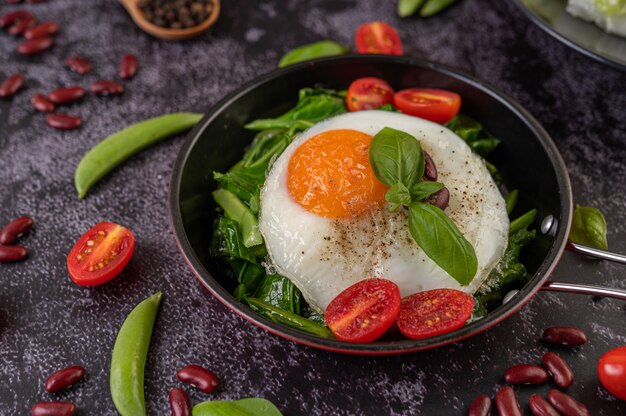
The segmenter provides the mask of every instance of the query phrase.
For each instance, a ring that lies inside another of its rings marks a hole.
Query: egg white
[[[472,294],[482,284],[503,254],[507,244],[509,222],[503,198],[480,157],[472,152],[468,145],[452,131],[438,124],[404,114],[373,110],[343,114],[314,125],[296,138],[275,162],[269,172],[261,194],[259,224],[269,255],[268,266],[291,280],[301,291],[307,302],[319,312],[323,312],[331,300],[350,285],[366,278],[378,277],[391,280],[398,284],[402,296],[437,288],[454,288]],[[332,220],[307,211],[292,198],[287,187],[287,174],[289,161],[297,148],[308,139],[324,131],[340,129],[353,129],[373,136],[386,126],[411,134],[432,157],[437,168],[438,178],[450,191],[450,201],[446,212],[474,248],[478,259],[478,272],[469,286],[462,286],[425,255],[409,234],[407,214],[402,208],[391,214],[385,206],[351,220]]]

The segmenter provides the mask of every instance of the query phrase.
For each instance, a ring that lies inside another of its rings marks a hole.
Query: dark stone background
[[[212,31],[186,43],[159,41],[138,30],[117,1],[51,0],[45,4],[27,5],[41,20],[55,19],[62,26],[53,49],[30,59],[14,53],[17,41],[5,33],[0,34],[0,79],[18,71],[26,75],[26,89],[11,100],[0,101],[0,224],[22,213],[36,218],[36,229],[20,241],[31,250],[27,262],[0,265],[0,415],[25,415],[37,400],[75,400],[80,414],[115,415],[108,387],[108,368],[115,335],[128,312],[141,300],[161,289],[165,294],[152,341],[145,379],[148,414],[168,414],[167,391],[178,383],[174,373],[186,363],[199,363],[215,371],[224,382],[220,392],[210,396],[188,387],[193,402],[258,396],[270,399],[287,415],[465,415],[472,399],[481,392],[492,395],[503,385],[502,374],[513,363],[538,362],[547,348],[538,340],[544,327],[554,324],[578,325],[588,333],[589,343],[581,348],[560,351],[573,368],[577,379],[569,393],[589,405],[597,415],[626,415],[626,403],[618,401],[599,386],[594,368],[602,352],[626,343],[624,302],[564,294],[540,293],[509,320],[469,340],[432,351],[384,358],[351,357],[315,350],[278,338],[244,321],[211,297],[200,285],[179,254],[169,224],[167,205],[169,176],[183,137],[173,138],[135,156],[99,183],[84,201],[79,201],[73,188],[73,172],[82,155],[99,140],[133,122],[170,111],[203,111],[239,85],[275,68],[282,53],[298,45],[327,38],[351,45],[356,27],[366,21],[385,20],[398,28],[407,53],[466,70],[515,98],[539,120],[555,140],[569,169],[576,203],[600,207],[608,218],[610,247],[626,253],[625,201],[626,185],[626,74],[590,59],[560,43],[529,22],[510,1],[465,0],[433,19],[399,19],[395,14],[396,1],[357,0],[271,1],[224,1],[222,15]],[[122,275],[105,285],[89,289],[76,286],[68,278],[64,259],[77,238],[94,224],[104,219],[129,226],[138,237],[134,258]],[[63,132],[47,127],[44,116],[33,111],[29,103],[33,93],[73,84],[87,86],[97,78],[114,78],[121,55],[128,52],[138,55],[142,67],[121,98],[89,97],[65,110],[83,117],[84,125],[79,131]],[[623,266],[591,260],[566,252],[554,275],[555,279],[626,288]],[[85,381],[65,392],[53,395],[45,393],[42,383],[49,374],[63,366],[81,363],[89,371]],[[82,77],[65,69],[62,62],[70,54],[84,55],[96,65],[93,73]],[[522,387],[516,389],[524,406],[532,392],[546,393],[550,385],[538,388]],[[0,13],[16,8],[3,4]]]

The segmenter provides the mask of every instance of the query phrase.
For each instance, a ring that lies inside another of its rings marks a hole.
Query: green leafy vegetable
[[[532,209],[521,216],[510,222],[509,231],[509,236],[514,234],[519,230],[528,228],[532,223],[535,219],[537,213],[537,209]]]
[[[301,293],[289,279],[278,274],[266,275],[257,288],[254,293],[254,297],[268,304],[282,309],[289,312],[299,315],[301,307],[300,303]]]
[[[332,332],[326,327],[303,317],[266,303],[253,297],[248,297],[243,299],[252,309],[259,313],[276,322],[322,337],[328,338],[332,338]]]
[[[442,210],[430,204],[416,202],[411,204],[409,208],[409,231],[417,243],[431,259],[462,285],[467,285],[471,282],[477,271],[477,259],[473,248],[469,242],[465,239],[456,226]]]
[[[332,56],[345,54],[349,52],[350,48],[329,40],[325,40],[298,47],[286,53],[279,62],[278,67],[280,68],[297,63],[322,57]]]
[[[443,184],[439,182],[429,181],[421,181],[423,182],[418,182],[411,187],[410,191],[411,199],[415,201],[423,200],[428,198],[435,193],[444,188]]]
[[[225,189],[219,189],[213,192],[213,196],[215,200],[224,210],[229,217],[238,223],[241,228],[244,246],[249,247],[255,246],[264,243],[258,227],[258,223],[257,219],[251,210],[233,193]]]
[[[518,196],[519,193],[517,189],[508,193],[505,197],[506,212],[510,215],[513,210],[514,209],[517,202]]]
[[[275,405],[266,399],[258,398],[245,398],[234,401],[209,401],[200,403],[194,406],[192,410],[192,416],[282,416],[282,414]]]
[[[377,178],[386,185],[392,186],[400,181],[407,188],[418,182],[424,173],[425,165],[423,153],[418,141],[412,136],[404,132],[386,127],[376,134],[372,140],[370,148],[370,161],[373,170]]]
[[[391,203],[396,205],[395,209],[396,208],[401,205],[406,205],[408,206],[411,202],[411,194],[406,186],[401,182],[397,182],[389,188],[386,194],[386,200]]]
[[[499,145],[500,141],[492,136],[483,129],[482,125],[475,120],[468,116],[463,114],[459,114],[446,124],[444,125],[454,132],[465,141],[472,149],[474,151],[483,157],[485,157]]]
[[[569,236],[569,239],[574,242],[605,250],[609,249],[606,236],[607,227],[605,219],[601,211],[596,208],[587,206],[581,206],[577,205],[574,212],[572,224]]]
[[[420,7],[424,2],[424,0],[399,0],[398,3],[397,12],[400,17],[407,17],[412,15],[416,13]]]

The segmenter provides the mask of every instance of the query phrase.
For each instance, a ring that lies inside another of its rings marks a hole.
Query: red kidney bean
[[[15,11],[7,13],[0,18],[0,27],[5,27],[11,25],[18,20],[21,20],[29,18],[35,18],[32,14],[26,10],[15,10]]]
[[[124,93],[124,87],[119,83],[115,81],[109,80],[100,80],[95,82],[91,85],[90,89],[94,94],[99,95],[105,96],[110,95],[118,95]]]
[[[62,87],[48,93],[48,99],[56,104],[65,104],[77,101],[81,99],[84,96],[85,92],[84,88],[79,86],[72,86],[68,87]]]
[[[518,402],[514,392],[512,388],[507,386],[508,387],[504,387],[497,392],[495,399],[497,409],[500,416],[522,416],[521,410]]]
[[[523,364],[519,365],[515,365],[506,370],[504,377],[505,381],[509,384],[515,385],[518,384],[541,384],[546,383],[549,379],[549,375],[544,368],[537,365]]]
[[[172,388],[169,393],[169,405],[170,403],[171,416],[191,416],[191,406],[189,398],[186,392],[179,388]]]
[[[587,342],[586,334],[580,329],[576,327],[554,326],[545,329],[543,335],[543,339],[547,342],[554,344],[557,344],[569,346],[576,346],[581,345]]]
[[[27,39],[32,39],[51,35],[55,34],[58,30],[58,24],[54,21],[49,21],[40,24],[24,32],[24,37]]]
[[[41,112],[50,112],[54,111],[55,107],[54,105],[47,97],[40,93],[36,93],[33,97],[31,101],[32,106],[37,110]]]
[[[62,369],[54,373],[48,377],[45,383],[45,390],[50,393],[64,389],[80,381],[85,376],[85,369],[80,366],[71,366]]]
[[[468,416],[489,416],[490,414],[492,403],[491,399],[485,395],[480,395],[475,398],[470,407],[469,411]]]
[[[75,129],[81,126],[82,122],[80,117],[74,116],[58,113],[51,113],[47,115],[47,124],[52,127],[60,129],[67,130]]]
[[[34,405],[31,410],[31,416],[72,416],[74,412],[76,407],[74,403],[70,402],[62,402],[59,401],[55,402],[40,402]]]
[[[9,245],[14,243],[22,234],[26,232],[33,226],[34,222],[31,217],[27,216],[22,216],[13,220],[3,227],[0,231],[0,245]]]
[[[120,64],[119,71],[119,76],[123,79],[129,79],[133,77],[136,73],[139,64],[138,60],[136,56],[131,54],[125,54],[122,59]]]
[[[189,383],[205,393],[212,393],[218,386],[220,382],[217,376],[212,372],[198,365],[187,365],[177,372],[176,376],[180,381]]]
[[[12,96],[23,86],[24,80],[23,76],[19,72],[10,76],[0,84],[0,97],[7,98]]]
[[[0,246],[0,262],[12,262],[24,260],[27,256],[28,252],[26,248],[22,246],[15,245],[13,246]]]
[[[547,352],[542,359],[544,365],[547,369],[556,384],[560,387],[565,389],[570,387],[573,383],[574,378],[572,370],[563,358],[556,354],[551,352]]]
[[[71,71],[75,72],[82,75],[87,73],[91,71],[92,67],[89,61],[81,57],[77,56],[71,56],[66,59],[66,63]]]
[[[531,411],[534,416],[560,416],[554,407],[541,396],[537,394],[531,395],[529,403]]]
[[[27,18],[21,19],[12,24],[8,29],[8,33],[14,36],[19,36],[23,34],[28,30],[36,26],[37,22],[35,18],[32,16]]]
[[[436,166],[433,160],[430,155],[426,152],[424,151],[425,168],[424,175],[426,179],[430,181],[434,181],[436,180],[438,175],[437,172]]]
[[[428,198],[427,202],[438,207],[443,210],[448,206],[449,202],[450,194],[448,189],[444,187],[440,190]]]
[[[547,394],[548,400],[558,412],[565,416],[589,416],[590,412],[586,406],[572,397],[558,390],[552,389]]]
[[[46,2],[48,0],[26,0],[27,3],[32,4],[37,4]]]
[[[17,52],[24,55],[32,55],[40,53],[50,48],[54,44],[52,37],[48,36],[37,38],[24,41],[17,46]]]
[[[22,0],[5,0],[5,3],[10,4],[17,4],[21,3]]]

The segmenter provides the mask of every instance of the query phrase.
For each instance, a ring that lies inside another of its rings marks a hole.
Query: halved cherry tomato
[[[472,314],[474,303],[473,297],[463,292],[453,289],[436,289],[416,293],[402,299],[397,324],[400,331],[409,338],[414,339],[426,338],[449,332],[463,326]]]
[[[394,95],[394,104],[401,112],[442,124],[451,120],[459,111],[461,104],[461,97],[456,93],[439,89],[428,89],[412,88],[399,91]]]
[[[337,338],[341,340],[353,342],[372,342],[385,333],[395,321],[399,311],[401,298],[398,286],[392,281],[376,278],[363,280],[347,288],[331,301],[324,314],[326,323]]]
[[[403,47],[399,36],[396,30],[391,26],[383,22],[377,21],[363,24],[357,28],[355,39],[356,48],[359,53],[368,54],[385,54],[402,55],[403,51]]]
[[[94,286],[107,282],[119,274],[129,261],[133,253],[136,239],[130,230],[120,225],[108,222],[100,222],[84,234],[76,243],[67,256],[67,265],[70,276],[75,283],[82,286]]]
[[[369,77],[360,78],[352,82],[347,92],[346,101],[347,106],[350,111],[355,111],[376,109],[386,104],[391,104],[393,100],[394,91],[388,83],[380,78]]]
[[[600,381],[605,388],[614,396],[622,400],[626,400],[626,346],[622,346],[610,350],[603,355],[599,360],[597,369]]]

